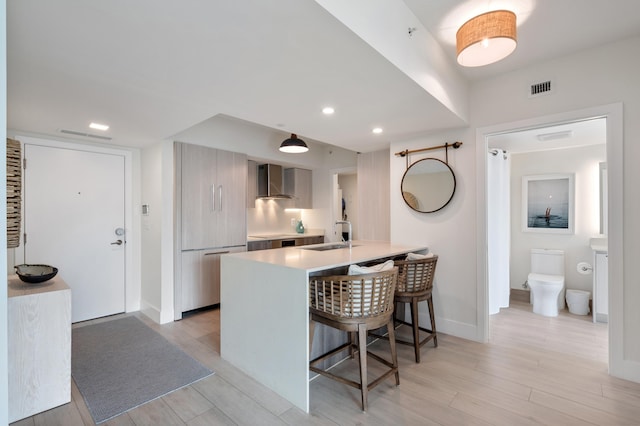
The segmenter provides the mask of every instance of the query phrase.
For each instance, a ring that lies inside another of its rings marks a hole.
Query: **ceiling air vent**
[[[111,137],[99,135],[76,131],[71,130],[61,129],[59,132],[73,135],[78,136],[93,138],[104,140],[112,140],[112,138]]]
[[[529,97],[536,97],[544,94],[548,94],[552,92],[552,82],[553,81],[550,80],[546,81],[533,84],[530,87]]]

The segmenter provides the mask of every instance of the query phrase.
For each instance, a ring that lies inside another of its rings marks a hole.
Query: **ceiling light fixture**
[[[303,153],[308,151],[309,149],[305,142],[298,138],[296,134],[291,134],[290,138],[283,141],[278,149],[282,152],[289,153]]]
[[[326,107],[322,109],[323,114],[328,115],[330,115],[334,113],[335,112],[334,108],[330,107]]]
[[[89,126],[90,128],[98,130],[105,131],[109,129],[109,126],[104,124],[97,123],[91,122]]]
[[[536,138],[540,141],[546,141],[559,139],[570,138],[574,135],[572,130],[567,130],[565,131],[559,131],[557,132],[540,134],[536,135]]]
[[[372,133],[377,134],[379,134],[383,132],[383,129],[379,127],[377,127],[372,129]]]
[[[469,20],[461,26],[456,35],[457,53],[457,61],[461,66],[474,67],[486,65],[499,61],[513,52],[517,46],[516,29],[516,16],[513,12],[505,10],[496,10],[479,15]]]

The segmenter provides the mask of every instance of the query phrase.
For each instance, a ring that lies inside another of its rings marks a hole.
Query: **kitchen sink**
[[[324,251],[338,249],[348,248],[348,245],[347,245],[343,243],[338,243],[336,244],[331,244],[319,246],[301,247],[302,249],[307,250],[320,251]],[[352,245],[352,247],[357,247],[357,245]]]

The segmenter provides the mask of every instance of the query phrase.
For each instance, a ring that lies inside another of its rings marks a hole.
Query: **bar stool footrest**
[[[309,366],[310,371],[330,378],[342,383],[353,387],[357,389],[361,389],[361,384],[354,381],[332,373],[329,371],[321,369],[312,365],[311,364],[318,362],[343,350],[347,349],[350,344],[346,343],[337,348],[318,357],[311,361]],[[374,353],[367,351],[368,356],[390,368],[367,385],[367,389],[370,390],[374,388],[388,377],[397,372],[398,368],[394,367],[393,363],[381,357]]]
[[[425,328],[419,326],[418,329],[424,332],[429,334],[424,339],[419,341],[419,347],[421,347],[429,341],[434,340],[434,347],[438,347],[437,340],[437,333],[436,333],[429,329]],[[407,341],[400,338],[396,335],[396,343],[407,345],[414,346],[414,341]],[[413,324],[400,320],[396,320],[396,324],[400,324],[395,327],[397,329],[404,325],[409,327],[413,327]]]

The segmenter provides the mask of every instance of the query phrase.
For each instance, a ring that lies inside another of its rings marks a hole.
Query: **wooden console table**
[[[14,422],[71,401],[71,290],[59,276],[42,284],[25,284],[14,274],[8,277],[8,336],[9,422]]]

